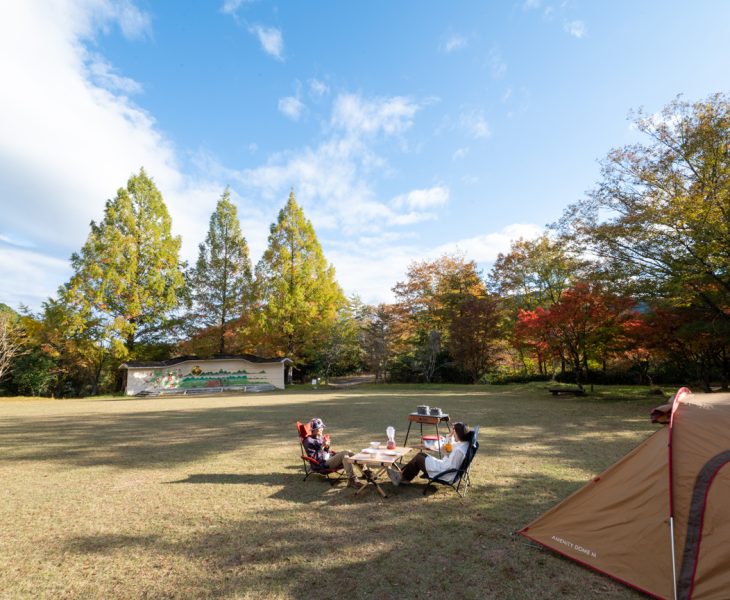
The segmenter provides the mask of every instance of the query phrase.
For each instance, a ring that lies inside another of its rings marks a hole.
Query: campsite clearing
[[[550,397],[545,386],[369,386],[340,390],[302,390],[236,396],[11,402],[0,404],[0,517],[6,525],[0,545],[0,597],[171,598],[308,598],[314,588],[320,597],[381,598],[393,597],[427,598],[459,585],[464,598],[526,599],[545,598],[580,599],[599,595],[606,599],[640,598],[640,594],[511,535],[641,442],[658,427],[649,423],[648,412],[661,401],[638,390],[597,388],[597,395],[584,398]],[[481,450],[472,468],[472,489],[464,501],[445,488],[423,498],[419,484],[394,490],[387,501],[311,478],[304,483],[294,421],[322,416],[337,449],[358,449],[372,439],[385,439],[385,427],[393,424],[401,441],[407,426],[406,415],[422,403],[441,407],[459,420],[480,425]]]

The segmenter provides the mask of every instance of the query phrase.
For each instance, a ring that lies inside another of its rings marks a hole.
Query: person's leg
[[[355,455],[352,451],[346,450],[337,453],[327,460],[327,467],[333,469],[343,468],[349,479],[353,480],[355,477],[352,464],[345,460],[345,458]]]
[[[419,453],[399,472],[396,468],[389,468],[387,471],[392,483],[397,486],[404,482],[410,482],[418,473],[420,471],[426,472],[425,463],[427,454]]]
[[[419,472],[426,472],[425,463],[427,454],[419,453],[402,469],[401,474],[402,480],[408,482],[412,481]]]

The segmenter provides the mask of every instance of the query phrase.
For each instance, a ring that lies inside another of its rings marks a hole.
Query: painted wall
[[[164,390],[178,390],[182,392],[186,390],[264,384],[270,384],[279,389],[285,389],[285,363],[254,363],[241,359],[220,359],[218,360],[204,360],[188,361],[169,366],[160,367],[128,368],[126,391],[126,395],[134,395],[142,391],[157,392]]]

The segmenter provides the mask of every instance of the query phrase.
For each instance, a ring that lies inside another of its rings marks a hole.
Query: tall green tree
[[[298,205],[292,190],[285,206],[279,213],[276,223],[271,225],[268,246],[256,268],[256,287],[261,307],[260,314],[263,346],[271,351],[285,355],[299,363],[307,363],[312,360],[337,318],[338,311],[346,305],[346,299],[336,280],[334,267],[327,263],[312,225]]]
[[[217,351],[222,354],[226,352],[226,341],[232,337],[232,324],[240,319],[252,301],[252,269],[247,242],[242,234],[236,207],[231,201],[230,190],[226,187],[210,219],[209,229],[205,242],[199,245],[199,254],[195,267],[188,272],[189,290],[194,308],[194,323],[198,329],[204,328],[212,330],[217,340]]]
[[[576,277],[583,266],[582,261],[574,258],[566,251],[563,243],[551,240],[548,235],[544,234],[535,240],[520,239],[512,243],[509,252],[499,254],[490,275],[490,287],[503,298],[508,299],[517,308],[531,310],[539,306],[547,307],[560,301],[562,293]]]
[[[181,240],[171,234],[171,220],[161,194],[142,168],[139,173],[130,177],[125,188],[120,188],[115,198],[107,201],[102,222],[91,221],[89,237],[80,252],[72,255],[71,262],[74,273],[64,292],[64,297],[85,315],[93,315],[103,320],[106,338],[121,351],[127,354],[133,353],[136,342],[151,340],[163,331],[172,312],[179,307],[184,281],[179,255]]]
[[[587,249],[604,258],[614,273],[620,274],[633,293],[678,306],[705,305],[720,319],[730,321],[730,99],[721,93],[700,102],[691,103],[678,99],[666,106],[660,114],[647,116],[640,113],[634,124],[646,141],[610,151],[603,164],[601,181],[586,199],[570,207],[565,213],[562,224],[566,231],[574,236],[580,248]]]

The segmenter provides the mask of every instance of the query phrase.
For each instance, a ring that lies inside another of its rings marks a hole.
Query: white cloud
[[[581,39],[587,35],[587,30],[586,26],[584,22],[579,20],[574,20],[572,21],[566,21],[564,24],[564,30],[572,36]]]
[[[221,8],[221,12],[232,15],[235,14],[242,5],[250,3],[253,0],[225,0]]]
[[[535,224],[513,224],[505,227],[500,231],[447,243],[436,247],[430,252],[430,256],[439,256],[446,253],[450,254],[454,253],[463,252],[468,259],[481,263],[490,263],[494,261],[499,253],[508,251],[512,242],[521,238],[528,239],[535,239],[544,233],[544,228]]]
[[[24,304],[35,310],[39,308],[42,301],[55,294],[60,283],[70,277],[71,271],[69,261],[48,256],[32,250],[0,244],[0,302],[17,309],[20,304]]]
[[[280,99],[278,103],[278,110],[291,119],[297,121],[300,117],[304,108],[304,104],[296,97],[292,96],[288,96]]]
[[[439,187],[428,190],[418,190],[404,195],[404,199],[396,204],[379,199],[373,181],[390,169],[388,162],[375,150],[380,142],[400,136],[412,126],[413,119],[420,107],[418,103],[402,97],[370,98],[349,93],[337,96],[333,102],[331,117],[324,137],[318,144],[273,155],[264,165],[236,174],[233,179],[253,197],[282,202],[291,186],[318,231],[337,230],[351,236],[382,234],[388,227],[399,227],[437,217],[434,210],[448,198],[448,189]]]
[[[12,281],[23,268],[37,274],[45,267],[48,286],[0,285],[0,295],[13,294],[34,307],[39,305],[39,294],[53,292],[66,276],[58,261],[65,264],[71,253],[79,249],[89,233],[88,222],[102,218],[105,200],[114,196],[117,188],[125,185],[130,175],[144,166],[163,194],[172,217],[174,233],[183,235],[183,257],[194,258],[198,241],[203,240],[208,218],[224,186],[206,177],[198,178],[182,175],[174,146],[158,130],[153,118],[123,95],[137,90],[134,83],[98,57],[91,57],[84,42],[117,25],[126,36],[137,38],[147,33],[149,19],[128,2],[112,3],[105,0],[88,0],[84,2],[31,2],[3,3],[0,12],[0,79],[7,83],[0,88],[0,196],[4,205],[0,233],[6,239],[21,239],[36,250],[33,254],[14,252],[17,262],[10,266],[6,259],[0,267],[0,282]]]
[[[104,58],[98,55],[91,55],[88,64],[88,68],[90,77],[95,84],[111,92],[120,92],[126,94],[136,94],[142,92],[142,86],[136,81],[130,78],[125,77],[117,73],[113,66],[108,63]]]
[[[376,98],[371,100],[366,100],[357,94],[341,94],[335,100],[331,122],[335,126],[357,135],[367,134],[372,135],[383,133],[387,135],[404,132],[412,126],[413,118],[421,106],[405,97]]]
[[[92,0],[80,4],[75,11],[76,15],[81,17],[81,22],[86,22],[86,27],[90,30],[98,28],[105,32],[111,23],[118,25],[125,37],[129,39],[135,39],[143,37],[149,34],[151,30],[151,23],[149,15],[135,6],[131,0]],[[48,7],[48,3],[41,3],[45,11]],[[59,8],[64,11],[64,3],[60,3]]]
[[[327,257],[335,267],[337,279],[347,295],[358,294],[364,302],[375,304],[385,302],[393,302],[395,298],[391,289],[397,282],[404,279],[409,265],[418,258],[417,250],[413,247],[396,245],[390,242],[384,244],[369,246],[367,253],[353,246],[342,249],[335,248],[327,253]]]
[[[467,46],[468,42],[467,38],[459,34],[452,33],[448,35],[441,45],[441,50],[446,53],[451,53],[458,50],[465,48]]]
[[[283,61],[284,42],[281,30],[274,27],[266,27],[259,25],[255,25],[249,28],[249,31],[257,36],[264,51],[279,61]]]
[[[435,259],[445,254],[463,254],[467,260],[475,260],[486,272],[500,253],[509,252],[511,243],[519,238],[532,239],[539,237],[545,230],[536,224],[511,224],[498,231],[434,246],[425,245],[416,239],[397,236],[360,237],[356,241],[333,244],[332,249],[327,252],[327,257],[335,266],[338,280],[347,294],[358,293],[364,301],[370,303],[391,302],[395,300],[392,288],[397,282],[405,280],[409,265],[416,261]]]
[[[469,149],[468,147],[462,147],[460,148],[459,148],[453,153],[452,158],[453,161],[459,160],[467,156]]]
[[[493,78],[498,79],[504,76],[507,70],[507,65],[503,60],[499,51],[493,48],[490,51],[487,57],[487,64]]]
[[[482,110],[473,109],[462,112],[459,118],[459,125],[467,134],[476,139],[482,139],[487,138],[491,135],[491,131]]]
[[[440,186],[430,188],[413,190],[407,193],[394,198],[392,204],[397,208],[408,207],[406,208],[421,210],[444,206],[449,202],[450,191],[447,187]]]
[[[316,97],[321,97],[325,95],[329,92],[329,87],[323,82],[317,79],[309,79],[310,93]]]
[[[525,1],[522,6],[523,10],[534,10],[539,9],[542,3],[541,0],[525,0]]]

